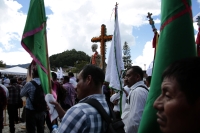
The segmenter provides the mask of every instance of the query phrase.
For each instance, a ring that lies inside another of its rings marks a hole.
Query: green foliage
[[[77,61],[83,61],[88,62],[90,61],[90,57],[85,53],[81,51],[77,51],[74,49],[70,50],[68,50],[61,53],[50,56],[50,64],[51,68],[62,67],[73,66],[75,65]]]
[[[4,63],[1,59],[0,61],[0,67],[6,67],[6,63]]]
[[[75,67],[70,71],[74,73],[79,73],[81,71],[85,65],[86,65],[90,63],[86,61],[79,61],[75,63]]]
[[[123,60],[125,69],[126,69],[132,65],[132,62],[130,52],[130,47],[129,47],[127,42],[125,42],[123,48],[123,52],[124,56],[123,54]]]

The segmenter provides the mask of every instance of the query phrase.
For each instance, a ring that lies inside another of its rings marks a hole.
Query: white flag
[[[59,76],[60,79],[63,78],[63,71],[61,67],[60,68],[60,78]]]
[[[152,76],[153,67],[154,65],[154,61],[152,61],[148,67],[147,71],[146,69],[146,73],[148,76]]]
[[[60,71],[57,67],[57,78],[60,79]]]
[[[105,81],[109,82],[110,83],[109,86],[114,89],[119,90],[123,89],[122,88],[121,76],[122,72],[124,69],[124,64],[122,58],[122,54],[121,41],[119,28],[118,19],[117,5],[116,4],[115,11],[115,23],[114,32],[111,44],[110,52],[109,54],[107,66],[106,70]]]

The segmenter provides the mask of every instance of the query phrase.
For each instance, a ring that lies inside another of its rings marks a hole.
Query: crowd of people
[[[110,108],[114,112],[117,118],[123,121],[124,125],[124,131],[127,133],[137,133],[147,99],[150,88],[151,77],[145,77],[142,69],[138,66],[132,66],[127,70],[123,80],[122,107],[120,107],[120,91],[112,91],[109,87],[109,83],[104,81],[105,75],[101,68],[92,65],[86,65],[79,74],[77,78],[70,72],[68,76],[64,76],[62,82],[58,82],[56,73],[52,72],[52,94],[56,101],[49,101],[55,108],[58,114],[58,118],[51,120],[51,115],[49,114],[48,107],[44,111],[37,112],[33,105],[34,95],[37,88],[31,81],[24,83],[23,79],[14,77],[10,78],[9,85],[5,84],[4,85],[0,84],[0,107],[1,115],[0,119],[1,123],[1,128],[0,133],[2,132],[3,124],[3,110],[7,106],[9,118],[10,133],[15,133],[15,124],[21,121],[26,121],[26,129],[28,133],[44,133],[44,124],[46,123],[50,132],[65,133],[100,133],[108,131],[108,123],[106,123],[98,111],[92,106],[84,102],[89,99],[96,99],[104,108],[107,114],[110,115]],[[200,109],[200,86],[199,82],[200,66],[200,57],[194,57],[187,59],[177,61],[169,66],[164,72],[163,75],[161,88],[162,92],[153,105],[156,110],[158,110],[157,117],[158,115],[157,121],[163,133],[173,133],[192,132],[196,133],[200,131],[198,124],[200,117],[199,113]],[[20,97],[26,97],[26,105],[24,108],[26,119],[19,118],[17,112],[19,105]],[[40,85],[40,80],[37,69],[32,70],[33,81]]]
[[[9,75],[4,75],[1,79],[0,86],[0,93],[1,103],[0,112],[1,110],[0,117],[1,126],[0,129],[0,133],[2,132],[4,119],[3,112],[4,109],[7,109],[8,116],[9,122],[10,133],[15,133],[15,124],[21,123],[22,122],[26,122],[26,128],[27,132],[34,133],[37,129],[37,132],[44,132],[44,125],[45,121],[48,127],[50,132],[52,131],[52,123],[50,120],[49,112],[46,107],[46,110],[41,112],[35,112],[34,109],[32,101],[34,100],[34,95],[36,88],[32,82],[27,82],[26,79],[19,76]],[[54,94],[54,97],[65,111],[66,111],[72,106],[75,104],[76,96],[76,90],[75,90],[77,83],[73,73],[71,72],[68,73],[68,76],[63,76],[63,78],[61,79],[57,79],[57,75],[55,72],[51,72],[52,78],[52,82],[51,80],[52,86],[52,94]],[[32,71],[32,81],[35,81],[39,86],[41,83],[39,77],[38,72],[36,69]],[[23,110],[21,116],[19,116],[18,109],[23,107],[20,107],[21,101],[22,97],[25,97],[25,102],[26,104],[23,108]]]

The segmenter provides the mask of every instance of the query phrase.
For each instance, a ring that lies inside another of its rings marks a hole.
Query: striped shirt
[[[21,90],[20,96],[22,97],[25,96],[27,97],[26,104],[26,108],[30,110],[34,110],[33,106],[31,102],[32,100],[33,102],[35,91],[36,88],[35,87],[31,82],[27,82]],[[32,79],[39,85],[40,85],[40,80],[41,79],[37,78]],[[29,98],[31,98],[31,101],[30,100]]]
[[[60,133],[99,133],[104,132],[102,131],[106,129],[106,123],[103,121],[102,120],[101,116],[95,108],[90,105],[86,103],[79,103],[75,105],[68,110],[63,118],[61,123],[59,127],[57,132]],[[107,103],[103,94],[93,94],[95,95],[91,95],[81,100],[80,102],[89,98],[97,99],[101,104],[109,115],[109,109]]]

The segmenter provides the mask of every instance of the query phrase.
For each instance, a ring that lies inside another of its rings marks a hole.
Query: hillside
[[[24,68],[29,68],[27,67],[31,64],[29,63],[25,64],[21,64],[15,65],[6,65],[6,68],[9,68],[17,66]]]

